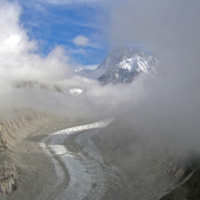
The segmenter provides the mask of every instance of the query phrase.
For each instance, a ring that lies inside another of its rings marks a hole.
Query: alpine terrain
[[[155,58],[144,53],[146,52],[143,51],[138,49],[134,49],[123,47],[117,47],[119,48],[115,48],[95,70],[87,69],[80,69],[76,71],[76,75],[83,76],[90,79],[97,79],[105,84],[111,82],[115,83],[124,82],[131,82],[135,76],[141,73],[148,73],[151,71],[155,73],[156,73],[156,68],[158,64],[158,60]]]

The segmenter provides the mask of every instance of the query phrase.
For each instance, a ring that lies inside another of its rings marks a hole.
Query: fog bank
[[[93,81],[75,76],[73,70],[73,64],[71,64],[70,55],[60,46],[57,47],[45,57],[40,56],[37,52],[37,41],[32,41],[28,38],[27,33],[20,21],[21,8],[17,3],[13,3],[6,1],[1,1],[0,6],[1,23],[2,30],[0,34],[0,98],[1,110],[12,109],[30,108],[46,112],[50,112],[75,118],[79,117],[88,118],[95,120],[113,116],[121,118],[126,125],[132,128],[134,133],[138,133],[142,136],[147,136],[153,145],[158,145],[162,146],[168,144],[182,151],[194,150],[199,151],[200,125],[199,121],[200,117],[200,89],[199,91],[200,79],[199,77],[200,69],[199,65],[200,61],[198,54],[200,51],[200,29],[199,14],[200,4],[198,1],[177,0],[173,1],[145,0],[140,1],[126,0],[122,2],[118,1],[113,6],[111,13],[111,19],[110,36],[113,46],[132,44],[134,42],[140,43],[148,49],[153,50],[155,55],[157,55],[160,61],[159,75],[147,74],[140,75],[130,84],[120,84],[116,85],[110,84],[102,86],[97,81]],[[72,96],[69,92],[69,88],[80,88],[85,91],[79,96]]]
[[[199,150],[200,128],[199,120],[200,118],[200,92],[199,88],[200,84],[200,80],[199,76],[200,70],[200,58],[197,53],[200,52],[200,12],[199,14],[200,5],[200,1],[176,0],[162,1],[156,0],[150,1],[146,0],[136,1],[127,0],[120,3],[113,9],[112,16],[111,38],[114,45],[117,44],[119,45],[131,43],[136,41],[154,51],[159,57],[162,68],[158,78],[154,78],[148,77],[143,87],[144,92],[148,90],[148,94],[135,106],[128,106],[124,116],[133,125],[134,129],[150,136],[153,141],[158,141],[162,145],[166,143],[176,146],[177,149],[186,150]]]

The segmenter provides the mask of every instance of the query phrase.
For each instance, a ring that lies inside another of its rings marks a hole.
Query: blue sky
[[[28,2],[24,0],[19,0],[18,2],[22,8],[22,13],[20,18],[21,24],[24,28],[28,30],[29,39],[38,40],[39,50],[40,55],[45,56],[57,46],[63,46],[70,55],[72,62],[80,63],[82,65],[93,65],[100,64],[106,56],[110,50],[110,46],[108,37],[109,17],[109,7],[102,4],[94,0],[71,1],[67,0],[42,0],[44,1],[30,0]]]

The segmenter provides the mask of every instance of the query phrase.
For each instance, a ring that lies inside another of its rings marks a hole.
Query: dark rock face
[[[112,68],[110,69],[108,69],[108,71],[100,77],[97,79],[105,84],[110,82],[114,83],[125,82],[132,82],[135,76],[139,74],[140,73],[136,71],[134,72],[130,72],[130,71],[126,69],[122,69],[118,68],[113,70]]]
[[[160,199],[161,200],[181,200],[185,199],[190,200],[196,200],[200,199],[200,161],[199,157],[195,158],[192,158],[188,164],[186,169],[185,170],[185,175],[191,174],[187,180],[187,181],[182,184],[179,185],[174,189]]]
[[[0,192],[4,194],[8,194],[13,190],[11,189],[16,188],[16,172],[15,168],[13,164],[12,152],[9,148],[6,141],[2,138],[2,135],[0,135],[0,172]],[[4,131],[3,130],[2,125],[5,125],[1,123],[0,132]]]

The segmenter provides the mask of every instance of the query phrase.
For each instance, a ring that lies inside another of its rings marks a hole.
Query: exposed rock
[[[19,141],[27,137],[28,132],[27,132],[25,128],[27,128],[30,130],[36,130],[38,126],[46,124],[50,123],[49,122],[53,117],[47,114],[36,112],[34,112],[30,110],[25,110],[15,113],[15,117],[11,119],[7,118],[8,119],[0,119],[0,192],[4,194],[9,194],[12,190],[16,190],[17,188],[17,177],[18,179],[17,171],[14,164],[15,162],[15,158],[14,158],[12,153],[14,150],[14,144]]]
[[[77,75],[85,77],[91,79],[97,79],[105,84],[112,82],[112,83],[127,82],[132,82],[133,80],[138,74],[143,73],[148,73],[150,72],[157,73],[157,68],[159,61],[155,58],[138,49],[134,49],[123,47],[119,47],[112,50],[109,54],[105,59],[95,70],[85,69],[81,69],[77,71],[76,72]]]

